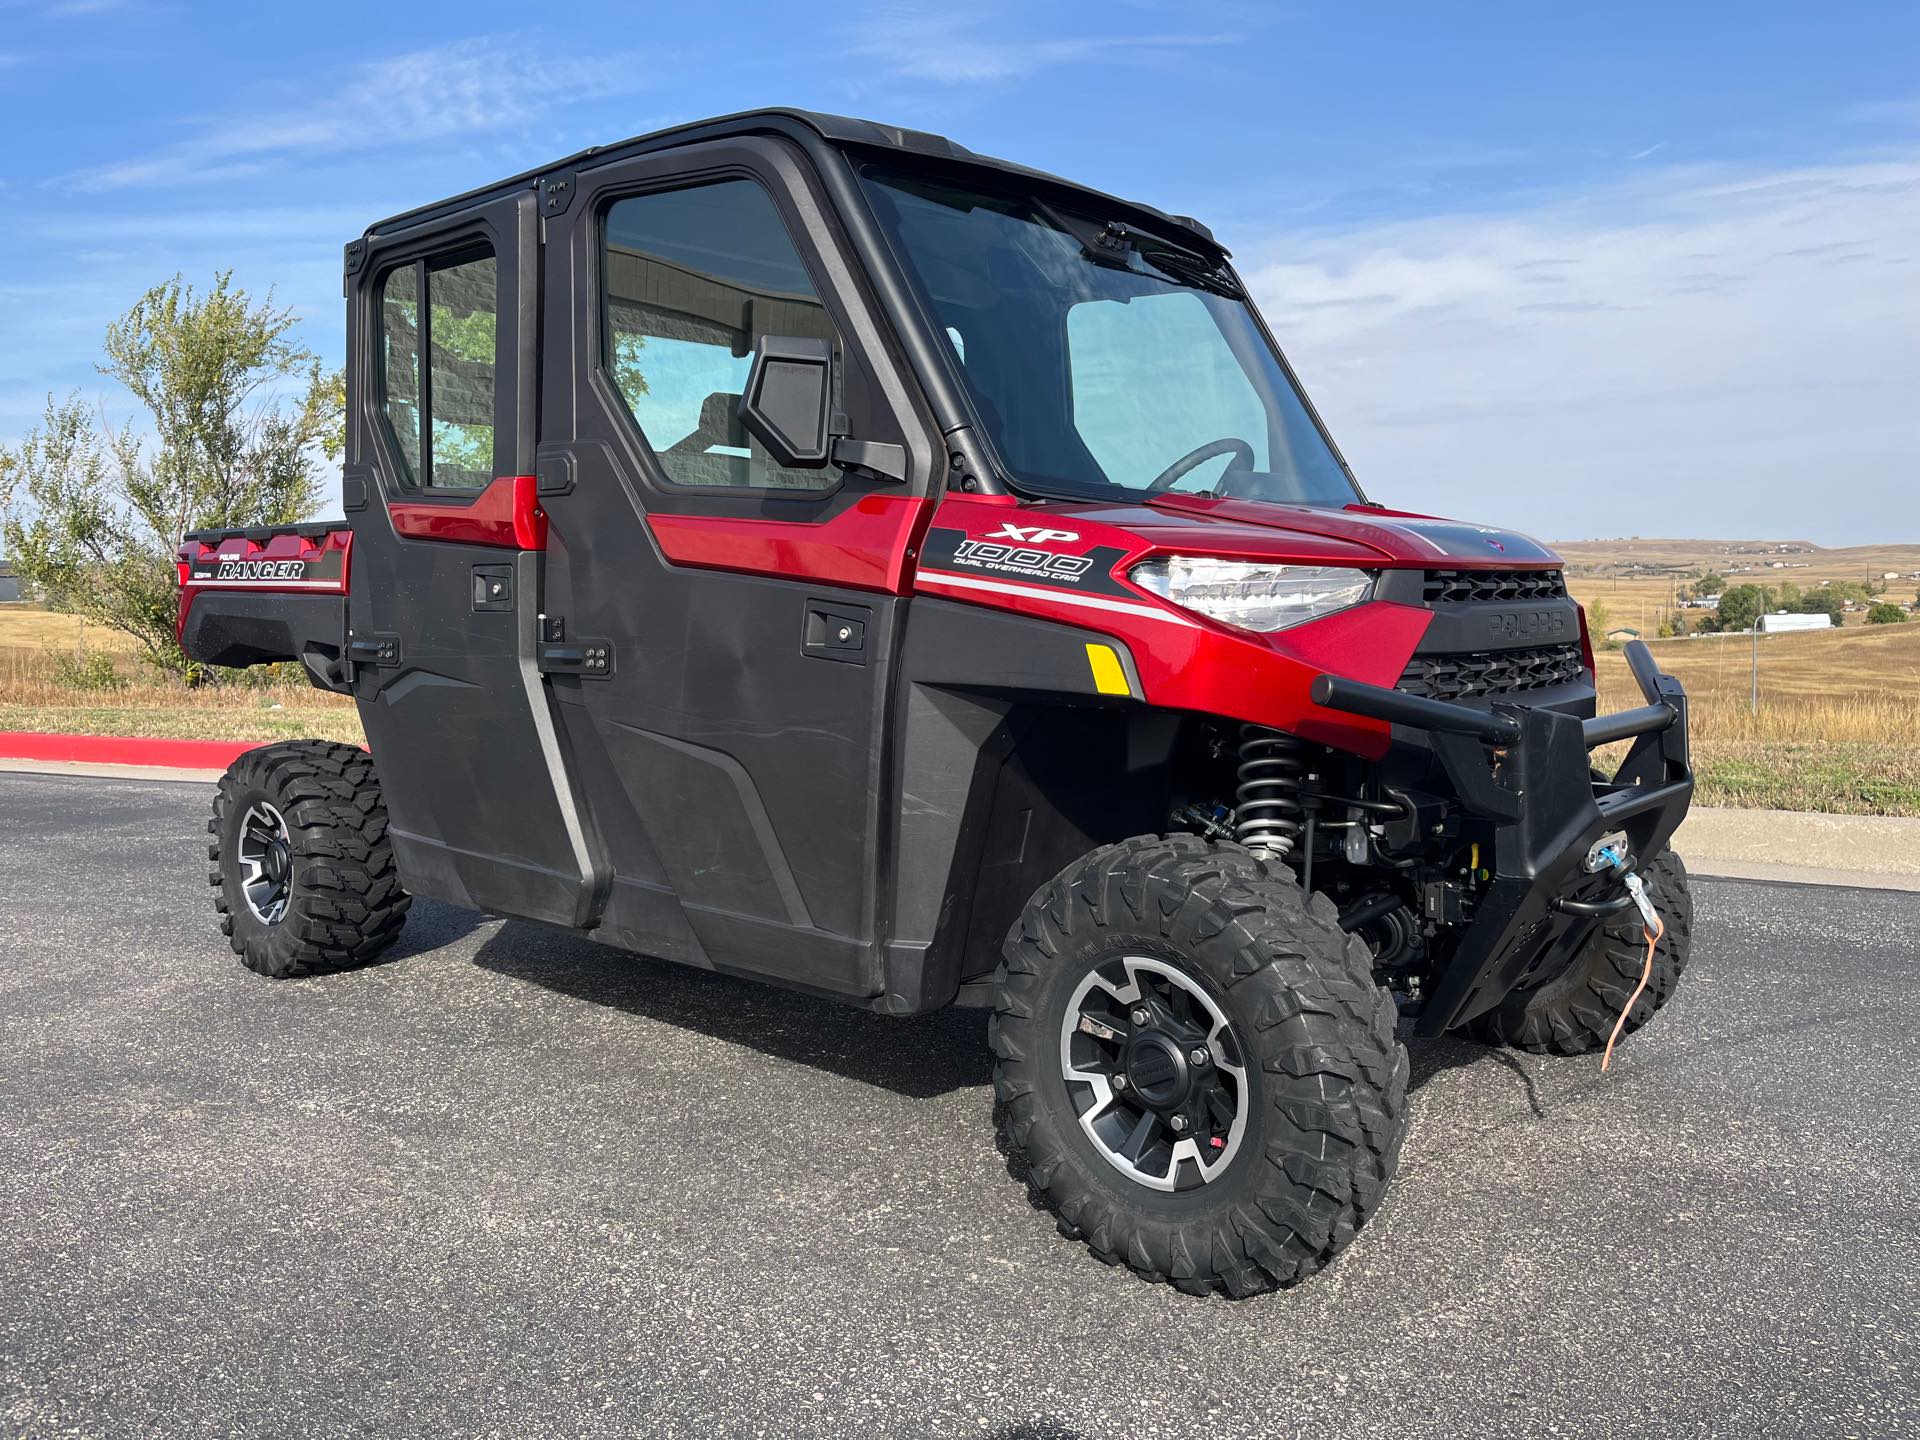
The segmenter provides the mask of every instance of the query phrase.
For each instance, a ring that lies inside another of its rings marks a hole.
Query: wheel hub
[[[1134,1094],[1156,1109],[1173,1109],[1184,1103],[1191,1087],[1186,1052],[1191,1047],[1156,1029],[1136,1034],[1128,1043],[1124,1053],[1124,1070]]]
[[[271,804],[263,800],[251,805],[242,820],[236,840],[235,857],[240,871],[242,894],[251,913],[264,925],[276,925],[284,918],[290,897],[292,866],[291,837],[283,815]]]
[[[1235,1157],[1244,1134],[1248,1110],[1248,1076],[1238,1039],[1219,1004],[1196,979],[1172,962],[1145,956],[1119,956],[1099,964],[1083,979],[1069,999],[1061,1030],[1061,1071],[1084,1133],[1107,1161],[1138,1184],[1161,1191],[1191,1190],[1219,1178]]]

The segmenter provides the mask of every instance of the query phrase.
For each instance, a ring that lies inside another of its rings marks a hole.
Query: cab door
[[[717,141],[587,169],[543,184],[548,295],[538,492],[549,521],[543,638],[562,732],[605,864],[598,932],[619,944],[849,996],[880,989],[877,877],[886,841],[882,737],[910,554],[925,517],[934,432],[903,387],[880,327],[844,257],[800,152],[772,138]],[[785,468],[740,421],[740,394],[770,338],[832,359],[831,423],[842,462],[818,468]]]
[[[355,692],[390,814],[392,841],[409,889],[472,907],[570,925],[582,923],[591,897],[591,861],[535,655],[542,534],[533,475],[538,288],[536,200],[527,192],[392,233],[377,234],[349,249],[349,428],[344,502],[354,531],[349,618]]]

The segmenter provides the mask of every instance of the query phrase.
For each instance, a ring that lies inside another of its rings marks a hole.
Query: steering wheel
[[[1249,471],[1254,467],[1255,457],[1252,448],[1246,441],[1231,436],[1208,442],[1193,449],[1170,464],[1145,488],[1149,492],[1161,492],[1170,488],[1182,478],[1207,461],[1223,454],[1232,454],[1235,458],[1226,468],[1228,473],[1236,470]]]

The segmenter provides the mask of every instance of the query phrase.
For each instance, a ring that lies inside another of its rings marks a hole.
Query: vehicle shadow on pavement
[[[1412,1094],[1443,1073],[1482,1064],[1504,1067],[1516,1077],[1529,1107],[1536,1117],[1544,1118],[1548,1112],[1532,1074],[1514,1053],[1492,1046],[1448,1036],[1406,1041],[1410,1062],[1408,1091]]]
[[[487,939],[473,958],[477,966],[580,1000],[708,1036],[915,1099],[928,1099],[960,1089],[986,1086],[992,1077],[984,1011],[953,1008],[914,1018],[885,1017],[835,1002],[746,980],[652,960],[529,923],[509,922]]]
[[[375,963],[384,964],[431,952],[465,938],[486,922],[486,917],[474,910],[430,900],[415,898],[408,912],[406,922],[392,948],[381,954]]]

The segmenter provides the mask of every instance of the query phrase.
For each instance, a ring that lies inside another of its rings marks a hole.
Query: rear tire
[[[1487,1043],[1539,1053],[1575,1056],[1603,1048],[1645,969],[1646,941],[1639,910],[1630,908],[1595,932],[1564,972],[1541,985],[1509,994],[1492,1010],[1468,1023],[1466,1032]],[[1665,928],[1655,952],[1651,978],[1621,1030],[1623,1037],[1640,1029],[1672,996],[1689,958],[1692,921],[1692,900],[1685,866],[1671,850],[1662,850],[1639,871]]]
[[[318,741],[293,741],[254,749],[238,758],[219,782],[209,823],[211,882],[223,932],[247,968],[276,979],[368,962],[394,942],[411,902],[401,885],[387,835],[387,816],[370,755],[354,746]]]
[[[1290,870],[1233,846],[1177,835],[1137,838],[1091,853],[1036,893],[1005,944],[991,1029],[1001,1137],[1012,1167],[1069,1238],[1081,1239],[1104,1261],[1192,1293],[1246,1296],[1292,1284],[1324,1266],[1377,1207],[1395,1170],[1406,1127],[1407,1054],[1395,1039],[1391,997],[1373,984],[1365,945],[1341,931],[1329,900],[1302,894]],[[1161,1085],[1167,1062],[1138,1059],[1166,1038],[1180,1076],[1170,1101]],[[1102,1089],[1065,1073],[1118,1076]],[[1189,1046],[1212,1054],[1183,1064]],[[1210,1175],[1199,1155],[1217,1155]]]

